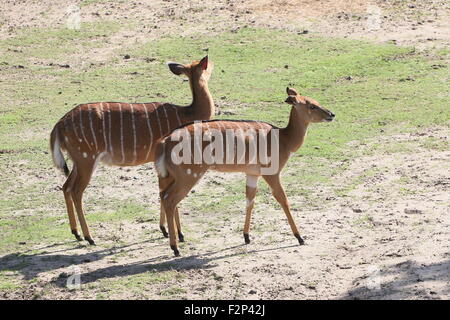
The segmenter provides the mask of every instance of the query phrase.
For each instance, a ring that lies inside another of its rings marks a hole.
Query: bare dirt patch
[[[244,6],[253,10],[258,21],[264,24],[291,30],[295,32],[309,32],[318,33],[328,37],[339,37],[369,40],[378,42],[393,41],[400,45],[410,45],[422,48],[447,45],[450,43],[449,20],[450,7],[443,1],[369,1],[361,0],[345,1],[341,0],[335,1],[320,1],[306,0],[284,1],[253,0],[255,1],[246,1]]]
[[[450,7],[447,1],[440,0],[424,1],[414,0],[404,1],[390,0],[386,1],[378,0],[369,1],[361,0],[343,1],[319,0],[297,0],[293,1],[275,0],[258,0],[188,1],[176,2],[160,0],[143,0],[129,2],[99,1],[80,7],[81,23],[90,22],[112,21],[129,26],[126,31],[121,31],[110,39],[109,50],[135,43],[140,43],[170,35],[179,35],[186,36],[208,34],[250,26],[262,26],[300,33],[314,33],[329,37],[346,37],[376,41],[393,41],[401,45],[412,45],[420,48],[441,47],[450,44]],[[37,2],[8,0],[0,4],[0,15],[3,21],[0,27],[1,38],[13,36],[25,28],[52,28],[64,26],[74,5],[82,3],[82,1],[41,1]],[[103,56],[104,50],[97,53]]]

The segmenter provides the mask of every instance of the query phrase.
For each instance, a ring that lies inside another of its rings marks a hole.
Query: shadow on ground
[[[247,246],[243,244],[215,251],[184,257],[176,258],[169,256],[160,256],[131,264],[110,266],[81,274],[84,283],[91,283],[101,279],[110,278],[131,276],[147,272],[151,270],[153,271],[162,272],[170,270],[174,270],[178,271],[194,269],[207,269],[216,266],[216,264],[211,264],[212,262],[236,256],[267,251],[281,250],[298,246],[299,245],[279,246],[267,249],[253,250],[242,252],[236,252],[233,250]],[[58,279],[53,283],[61,287],[66,286],[66,279]],[[168,259],[167,261],[155,263],[154,262],[161,259]]]
[[[53,244],[49,246],[36,249],[32,251],[43,250],[43,252],[30,254],[26,252],[14,253],[4,256],[0,258],[0,271],[18,271],[23,275],[25,280],[30,280],[35,278],[40,274],[71,266],[75,266],[102,260],[126,249],[127,253],[138,250],[146,250],[141,245],[154,240],[149,240],[121,246],[78,254],[61,254],[85,247],[82,245],[69,248],[58,249],[58,247],[65,246],[71,242]],[[101,279],[130,276],[152,271],[161,272],[171,270],[175,270],[206,269],[215,266],[212,262],[219,260],[241,255],[268,251],[281,250],[296,247],[299,245],[277,246],[270,248],[235,252],[235,249],[242,248],[247,245],[243,244],[218,250],[185,257],[176,258],[169,255],[163,255],[128,264],[117,264],[97,269],[81,274],[83,283],[91,283]],[[58,287],[65,287],[68,275],[64,271],[51,282]],[[49,252],[45,251],[54,248],[58,250]],[[156,262],[162,259],[167,260],[162,262]]]
[[[29,253],[30,251],[11,253],[0,258],[0,272],[5,271],[17,271],[23,274],[25,280],[30,280],[38,276],[39,274],[74,265],[79,265],[104,259],[105,257],[112,256],[121,250],[126,249],[130,252],[140,248],[130,248],[153,240],[138,242],[121,246],[78,254],[67,254],[71,251],[86,248],[84,245],[79,245],[72,248],[65,247],[73,242],[58,243],[47,246],[34,249],[31,251],[41,251],[38,253]],[[54,251],[47,251],[53,248],[58,249]]]
[[[409,260],[379,270],[377,275],[369,280],[372,285],[368,285],[368,277],[361,277],[354,280],[355,288],[347,292],[343,299],[396,299],[402,297],[403,300],[406,297],[410,299],[439,299],[439,296],[448,295],[450,292],[450,258],[436,263],[424,264]],[[383,277],[388,277],[394,280],[383,281]],[[380,280],[377,284],[377,278]]]

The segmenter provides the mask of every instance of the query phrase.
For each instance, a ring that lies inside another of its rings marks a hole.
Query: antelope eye
[[[313,110],[317,109],[317,107],[313,105],[311,105],[309,106],[311,110]]]

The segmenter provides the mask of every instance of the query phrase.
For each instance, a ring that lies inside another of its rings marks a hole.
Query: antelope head
[[[190,64],[184,65],[174,62],[167,62],[168,67],[175,75],[179,75],[183,74],[187,76],[190,80],[203,78],[204,80],[208,81],[211,75],[212,71],[214,67],[214,63],[208,60],[208,56],[206,56],[199,61],[194,61]]]
[[[331,122],[334,118],[336,115],[329,110],[323,107],[315,100],[311,98],[304,96],[300,95],[295,89],[291,88],[287,88],[288,97],[285,102],[292,105],[299,113],[302,119],[309,123],[326,122]]]

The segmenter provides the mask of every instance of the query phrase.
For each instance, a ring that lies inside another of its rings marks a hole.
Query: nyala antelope
[[[195,120],[209,120],[215,113],[214,103],[208,88],[208,82],[213,68],[213,64],[206,55],[201,61],[195,61],[187,65],[171,62],[167,63],[170,70],[177,75],[184,75],[188,77],[192,93],[192,103],[188,106],[178,106],[173,104],[156,102],[148,103],[97,102],[78,105],[61,118],[54,127],[50,136],[50,146],[54,163],[57,168],[63,171],[67,178],[63,186],[63,191],[68,213],[71,231],[78,241],[82,240],[77,230],[74,205],[84,237],[91,245],[95,244],[90,234],[83,211],[82,198],[84,192],[99,161],[109,165],[122,166],[135,166],[154,161],[155,157],[155,149],[157,141],[168,134],[174,129]],[[73,163],[72,172],[68,168],[62,152],[66,151]]]
[[[160,179],[160,195],[163,210],[162,215],[166,215],[169,230],[170,244],[175,256],[179,255],[176,234],[180,224],[174,225],[174,218],[177,214],[177,206],[186,196],[208,169],[224,172],[242,172],[246,174],[246,195],[247,201],[245,222],[243,231],[246,244],[250,243],[249,233],[251,216],[257,189],[257,182],[260,176],[268,183],[275,198],[283,208],[293,233],[301,245],[304,243],[291,214],[287,198],[280,181],[280,173],[291,155],[303,145],[309,123],[328,122],[333,120],[335,116],[332,112],[324,108],[315,100],[301,95],[294,88],[287,88],[288,97],[285,102],[292,105],[288,126],[280,129],[270,124],[257,121],[229,120],[215,120],[199,122],[183,126],[158,142],[155,156],[156,158],[155,166]],[[206,149],[210,147],[213,140],[195,138],[196,133],[200,132],[204,136],[212,136],[220,141],[219,145],[224,148],[218,153],[223,156],[228,133],[238,131],[242,132],[252,130],[263,134],[267,137],[265,144],[255,144],[250,135],[237,134],[235,137],[245,151],[243,158],[238,159],[239,155],[235,148],[230,159],[212,162],[204,158],[200,161],[195,162],[195,148],[199,151],[201,155],[207,155]],[[194,150],[194,157],[190,153],[180,164],[175,155],[180,153],[180,136],[184,133],[183,141],[187,138],[189,148],[183,149],[183,158],[186,150]],[[272,162],[277,156],[278,166],[270,173],[264,173],[268,166],[267,162],[261,154],[269,155],[269,149]]]

